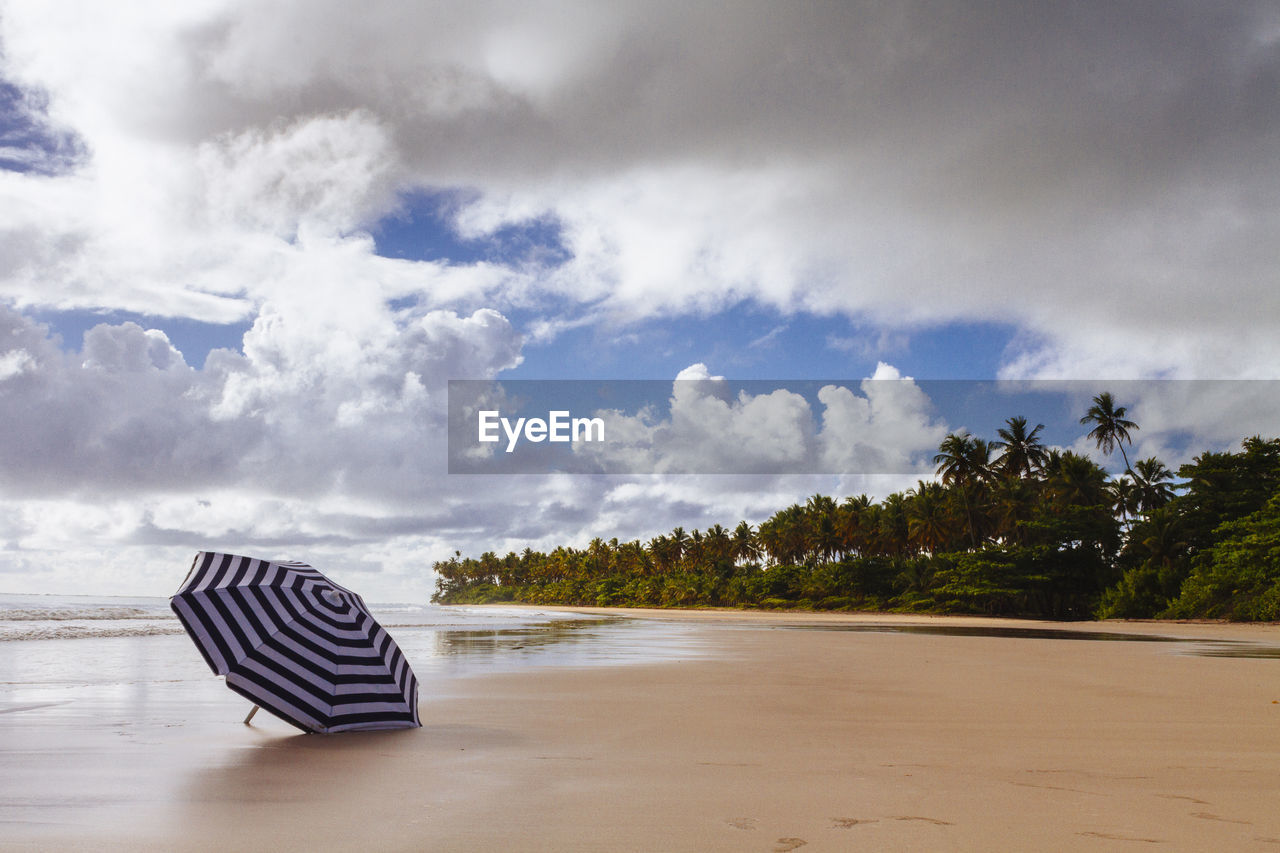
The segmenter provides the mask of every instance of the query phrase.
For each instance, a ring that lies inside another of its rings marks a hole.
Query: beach
[[[1270,850],[1280,842],[1280,625],[1052,623],[966,618],[610,610],[645,628],[626,641],[664,647],[652,659],[496,667],[424,682],[421,730],[309,737],[264,714],[245,727],[236,714],[244,708],[214,678],[180,680],[181,691],[156,687],[0,713],[0,849],[585,851],[986,850]]]

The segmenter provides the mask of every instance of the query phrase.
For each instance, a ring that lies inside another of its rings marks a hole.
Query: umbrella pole
[[[243,721],[245,725],[249,725],[252,719],[259,709],[259,707],[256,703]]]

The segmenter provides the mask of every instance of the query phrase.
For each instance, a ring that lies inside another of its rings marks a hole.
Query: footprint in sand
[[[934,818],[919,816],[891,816],[891,819],[901,821],[918,821],[927,822],[935,825],[944,826],[949,826],[954,825],[952,822]]]
[[[1211,804],[1209,802],[1192,796],[1169,794],[1158,794],[1157,796],[1161,798],[1170,799],[1186,800],[1195,804],[1207,805]]]
[[[752,818],[733,818],[725,821],[732,828],[740,830],[753,830],[756,828],[757,820]]]
[[[1196,818],[1243,825],[1253,825],[1250,821],[1230,819],[1215,814],[1204,812],[1199,812],[1190,815]]]
[[[849,829],[862,824],[866,824],[878,822],[877,819],[838,818],[832,818],[832,828]]]
[[[777,839],[777,846],[774,847],[774,853],[788,853],[798,848],[806,845],[807,841],[801,838],[793,837],[786,837]]]
[[[1081,836],[1112,840],[1127,841],[1158,844],[1163,843],[1163,839],[1124,835],[1112,833],[1093,831],[1085,831],[1076,833]]]

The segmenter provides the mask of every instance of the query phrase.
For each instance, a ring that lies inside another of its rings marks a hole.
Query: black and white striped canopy
[[[199,552],[183,585],[171,598],[171,605],[214,673],[225,676],[227,686],[259,706],[306,731],[324,733],[419,726],[416,678],[403,654],[388,633],[373,619],[360,596],[330,581],[314,568],[298,562],[274,562],[222,553]]]

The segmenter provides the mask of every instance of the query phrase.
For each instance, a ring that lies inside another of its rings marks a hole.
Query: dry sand
[[[293,735],[282,723],[226,728],[209,742],[199,730],[154,739],[151,750],[134,750],[144,765],[104,774],[103,795],[130,802],[103,820],[68,826],[53,803],[31,802],[30,812],[50,815],[47,827],[18,822],[0,848],[129,849],[532,851],[1158,850],[1280,850],[1280,659],[1197,657],[1195,644],[878,633],[831,629],[884,618],[662,612],[659,618],[698,620],[703,656],[667,664],[493,675],[460,681],[453,696],[423,700],[423,730],[327,737]],[[1048,626],[1044,623],[902,619],[905,624],[1047,627],[1280,643],[1280,627],[1146,624]],[[31,760],[70,772],[103,760],[103,748],[78,741],[73,730],[32,746]]]

